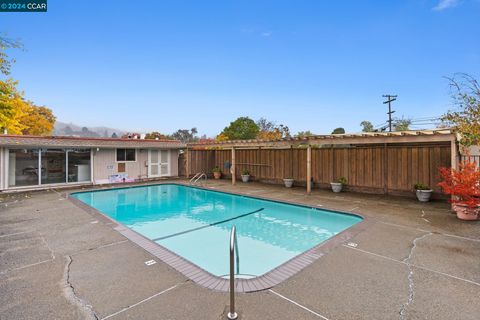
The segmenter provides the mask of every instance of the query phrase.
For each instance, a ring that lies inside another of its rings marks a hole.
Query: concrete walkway
[[[367,229],[345,244],[339,246],[291,278],[271,290],[238,295],[237,301],[240,319],[480,319],[480,222],[460,222],[449,210],[447,204],[440,202],[423,204],[409,199],[347,193],[336,195],[328,191],[315,190],[312,195],[307,196],[302,188],[286,189],[280,186],[251,183],[232,186],[226,181],[209,181],[208,186],[220,190],[232,191],[275,199],[292,201],[314,206],[358,213],[370,218],[372,222]],[[25,194],[3,195],[0,204],[0,319],[225,319],[228,306],[228,294],[201,288],[162,262],[147,266],[144,262],[154,258],[112,229],[108,220],[97,219],[68,201],[57,190]]]

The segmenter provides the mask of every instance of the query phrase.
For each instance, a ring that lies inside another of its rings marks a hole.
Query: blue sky
[[[360,131],[359,123],[364,119],[379,124],[386,121],[386,109],[382,102],[382,94],[393,93],[399,96],[395,104],[396,116],[416,118],[439,116],[450,107],[447,81],[442,77],[465,71],[479,78],[480,68],[480,4],[480,0],[316,1],[253,0],[249,1],[67,1],[49,0],[48,13],[0,13],[0,32],[22,40],[27,50],[10,52],[17,60],[12,73],[30,100],[52,108],[58,120],[88,126],[104,125],[134,131],[156,130],[167,133],[183,128],[197,127],[201,133],[213,136],[238,116],[261,117],[288,125],[292,131],[309,130],[319,134],[330,133],[333,128],[341,126],[352,132]]]

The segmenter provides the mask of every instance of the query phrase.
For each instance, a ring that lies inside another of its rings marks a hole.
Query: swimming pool
[[[254,277],[262,275],[363,220],[361,217],[324,210],[214,191],[177,184],[161,184],[157,185],[74,193],[69,195],[92,207],[123,225],[173,252],[212,274],[219,277],[227,275],[229,268],[228,248],[230,228],[235,224],[237,232],[239,259],[239,273],[242,278]]]

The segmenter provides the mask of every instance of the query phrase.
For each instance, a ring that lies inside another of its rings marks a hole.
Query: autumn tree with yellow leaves
[[[471,76],[466,74],[458,74],[454,77],[449,79],[452,92],[452,96],[455,105],[455,109],[450,111],[443,115],[441,119],[447,124],[455,128],[461,136],[460,143],[465,146],[477,145],[480,144],[480,86],[477,80]]]
[[[25,99],[24,94],[17,89],[18,82],[10,78],[5,79],[0,79],[0,127],[3,133],[5,130],[8,134],[29,135],[51,135],[56,120],[51,109],[43,106],[37,106],[32,102]],[[0,36],[0,73],[6,76],[10,75],[11,64],[15,61],[7,55],[6,50],[13,48],[21,48],[21,44],[17,41],[14,41]]]

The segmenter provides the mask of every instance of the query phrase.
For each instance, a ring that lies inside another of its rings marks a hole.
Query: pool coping
[[[216,276],[170,250],[138,233],[78,199],[74,198],[70,194],[94,191],[104,191],[118,189],[124,189],[160,185],[178,185],[216,192],[294,205],[341,214],[362,217],[361,221],[330,238],[318,244],[312,248],[290,259],[262,275],[250,279],[239,278],[235,279],[236,292],[249,293],[269,289],[285,281],[335,248],[343,244],[353,237],[367,228],[371,223],[370,219],[360,214],[340,211],[326,208],[319,208],[287,200],[279,200],[261,196],[253,196],[241,193],[219,190],[206,187],[192,186],[186,183],[172,182],[145,184],[139,186],[113,187],[96,190],[71,192],[64,193],[65,198],[91,215],[111,225],[113,229],[134,243],[191,280],[198,285],[216,291],[229,292],[229,279]]]

